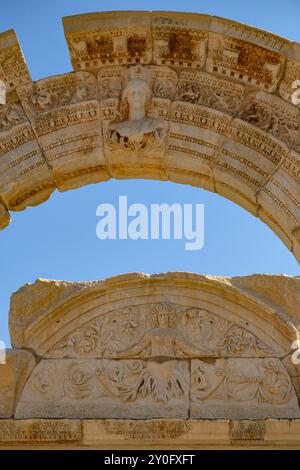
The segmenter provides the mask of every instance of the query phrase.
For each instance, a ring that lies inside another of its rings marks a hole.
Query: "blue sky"
[[[268,227],[235,204],[217,195],[196,188],[165,182],[136,180],[112,181],[98,184],[61,194],[55,191],[50,200],[40,206],[13,214],[12,224],[4,231],[0,232],[0,338],[9,345],[8,320],[9,298],[12,293],[24,284],[33,282],[37,277],[70,280],[83,280],[100,279],[113,275],[133,271],[153,272],[174,271],[190,271],[204,274],[225,275],[242,275],[254,273],[284,273],[292,275],[300,275],[299,265],[283,244]],[[212,14],[243,22],[300,42],[299,18],[300,14],[300,2],[296,0],[252,0],[248,3],[235,0],[185,1],[141,1],[53,0],[49,1],[33,0],[12,0],[1,3],[0,32],[12,28],[16,30],[32,76],[34,80],[70,71],[71,67],[61,21],[62,16],[97,11],[128,9],[188,11]],[[103,202],[116,204],[120,195],[128,195],[128,203],[201,203],[205,205],[205,245],[201,251],[185,251],[183,241],[129,241],[99,241],[96,236],[96,207]]]

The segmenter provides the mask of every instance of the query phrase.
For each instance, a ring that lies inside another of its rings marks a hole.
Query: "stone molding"
[[[207,15],[164,12],[108,12],[67,17],[63,21],[74,72],[31,82],[17,39],[12,31],[0,34],[0,78],[7,86],[7,105],[0,105],[0,228],[7,226],[10,219],[9,212],[39,204],[46,200],[56,188],[62,191],[113,178],[146,178],[166,180],[193,185],[215,192],[237,203],[269,225],[299,260],[300,256],[300,192],[299,188],[300,156],[300,108],[291,102],[292,82],[300,78],[299,45],[283,38],[239,23]],[[134,106],[132,88],[140,90],[141,99],[138,111]],[[14,60],[14,67],[5,68],[7,52],[9,61]]]

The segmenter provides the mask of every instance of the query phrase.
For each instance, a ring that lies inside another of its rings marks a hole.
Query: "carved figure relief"
[[[262,92],[258,92],[249,96],[246,100],[240,113],[240,118],[260,128],[286,143],[290,147],[299,150],[300,148],[300,144],[299,121],[300,123],[299,111],[293,106],[284,102],[283,100],[275,96],[271,96]]]
[[[212,107],[221,111],[235,115],[239,111],[244,95],[244,89],[243,85],[239,85],[226,80],[219,79],[214,76],[204,72],[188,71],[184,71],[180,74],[176,98],[176,100]]]
[[[17,103],[13,103],[0,108],[0,132],[8,131],[15,126],[23,123],[28,121],[24,112],[21,106]]]
[[[274,358],[256,359],[232,359],[220,358],[213,364],[198,360],[192,360],[191,384],[193,416],[210,417],[225,417],[230,412],[232,418],[252,417],[257,418],[261,416],[266,417],[280,417],[294,414],[299,415],[298,405],[292,383],[289,376],[278,359]],[[246,407],[242,403],[247,403]]]
[[[200,308],[178,308],[171,303],[163,303],[153,305],[137,307],[129,306],[120,312],[102,316],[78,329],[51,349],[45,356],[50,357],[116,357],[120,358],[161,357],[175,358],[190,357],[205,357],[234,356],[259,357],[272,356],[273,352],[252,333],[246,329]]]
[[[146,79],[146,70],[139,65],[130,71],[130,79],[123,90],[120,102],[119,110],[117,114],[117,118],[109,124],[106,137],[106,142],[107,148],[111,151],[118,150],[122,150],[134,152],[159,152],[164,148],[165,128],[165,121],[150,117],[147,112],[151,104],[152,92],[149,84]]]
[[[22,104],[28,116],[34,121],[41,120],[44,114],[52,111],[58,108],[96,99],[96,83],[95,79],[90,73],[84,72],[78,72],[68,76],[59,76],[37,82],[32,85],[25,86],[18,89],[18,93],[22,101]]]

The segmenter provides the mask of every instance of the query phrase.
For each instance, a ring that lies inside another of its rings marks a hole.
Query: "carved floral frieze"
[[[272,351],[249,330],[221,317],[217,316],[202,308],[184,308],[168,303],[145,306],[129,306],[122,310],[100,316],[96,319],[78,328],[54,346],[45,356],[50,357],[111,357],[122,358],[157,357],[161,356],[173,358],[178,357],[232,356],[259,357],[272,356]]]

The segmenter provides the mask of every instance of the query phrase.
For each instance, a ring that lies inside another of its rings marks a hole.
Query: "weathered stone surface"
[[[18,351],[6,350],[5,353],[4,363],[0,362],[0,418],[11,418],[14,414],[15,404],[26,381],[35,364],[35,361],[32,355],[27,351]]]
[[[248,83],[270,92],[274,92],[283,71],[285,59],[283,55],[277,52],[269,50],[261,46],[238,38],[211,32],[209,36],[209,43],[208,56],[206,64],[206,70],[210,72],[215,72],[232,77],[240,81]]]
[[[19,102],[2,106],[0,110],[0,179],[0,195],[6,205],[9,209],[18,210],[25,208],[28,205],[35,205],[40,203],[49,198],[55,187],[51,172],[43,155],[35,134]]]
[[[14,30],[10,30],[0,34],[0,79],[5,83],[6,89],[6,102],[8,103],[15,100],[15,96],[14,92],[17,86],[30,82],[31,80],[23,54],[18,42],[16,34]]]
[[[72,62],[75,72],[32,82],[14,32],[0,33],[0,229],[9,224],[9,210],[19,210],[45,201],[56,187],[62,191],[111,178],[153,178],[195,185],[218,193],[234,201],[268,224],[300,260],[299,107],[292,102],[293,81],[298,79],[300,46],[266,32],[224,19],[203,15],[165,12],[106,12],[65,18],[64,25]],[[0,447],[20,446],[25,443],[32,447],[81,446],[100,448],[118,445],[122,447],[180,446],[225,447],[299,447],[299,422],[300,372],[291,347],[299,332],[299,277],[257,275],[233,278],[168,273],[157,275],[134,274],[119,276],[102,282],[78,283],[39,280],[14,294],[11,302],[10,327],[14,347],[23,349],[7,353],[7,363],[0,366]]]
[[[244,443],[249,444],[249,441],[263,441],[265,436],[266,428],[265,421],[261,420],[241,420],[237,421],[230,421],[230,432],[232,441],[236,442],[237,441],[247,441]]]
[[[213,364],[198,360],[193,360],[191,368],[191,418],[223,418],[236,419],[259,418],[300,418],[298,402],[292,382],[287,372],[277,358],[255,359],[240,359],[219,359]]]
[[[0,420],[0,447],[19,446],[29,445],[32,446],[47,445],[51,446],[59,444],[66,446],[80,443],[81,439],[81,426],[80,421],[72,420],[47,420],[40,419],[36,420]]]
[[[27,116],[31,123],[48,164],[52,170],[57,187],[61,190],[69,189],[83,185],[87,182],[95,182],[101,180],[106,173],[104,156],[103,156],[99,109],[96,80],[92,74],[85,72],[75,72],[75,73],[43,79],[30,85],[18,88],[18,93]]]
[[[83,420],[83,443],[87,445],[100,447],[119,446],[128,446],[138,441],[142,447],[148,447],[160,445],[184,447],[187,445],[194,446],[200,444],[213,444],[218,442],[218,446],[229,444],[229,421],[223,420],[209,421],[202,420],[201,422],[194,420],[157,420],[144,421],[136,420]]]
[[[142,352],[144,342],[151,341],[153,322],[159,311],[164,315],[173,319],[168,326],[164,324],[158,331],[162,331],[162,335],[170,338],[171,343],[180,339],[181,346],[176,345],[177,353],[172,348],[166,353],[148,353],[148,357],[152,355],[165,355],[172,357],[195,356],[195,347],[198,355],[214,357],[244,355],[258,357],[282,357],[290,352],[290,346],[293,339],[293,332],[287,323],[289,316],[280,317],[269,303],[264,303],[259,295],[254,291],[250,293],[241,286],[235,287],[230,284],[230,278],[225,278],[183,273],[168,273],[156,275],[132,274],[117,276],[105,281],[81,283],[39,280],[34,284],[25,286],[11,297],[10,328],[12,340],[15,347],[30,347],[39,355],[45,357],[100,357],[108,351],[116,357],[122,357],[122,351],[139,344]],[[205,334],[214,339],[208,342]],[[235,341],[240,345],[235,352]],[[133,357],[128,351],[127,357]],[[200,323],[207,326],[200,328]]]
[[[169,273],[159,275],[129,274],[98,282],[76,283],[38,280],[36,284],[25,286],[12,297],[10,323],[13,344],[20,348],[29,348],[42,358],[27,381],[17,404],[15,418],[122,418],[127,419],[172,418],[246,419],[255,418],[300,418],[297,396],[299,384],[290,378],[298,375],[292,364],[287,363],[295,333],[289,323],[295,319],[287,301],[283,300],[294,287],[282,276],[265,276],[265,283],[258,287],[261,276],[251,276],[243,282],[243,278],[224,278],[181,273]],[[272,295],[272,278],[277,293],[282,278],[281,294]]]
[[[41,361],[31,376],[25,387],[16,409],[16,419],[33,417],[56,418],[128,418],[139,419],[164,417],[187,418],[189,405],[189,373],[187,361],[170,361],[160,362],[140,360],[123,360],[119,361],[107,360],[83,359],[77,360],[62,359],[58,360],[45,360]]]
[[[236,286],[245,288],[251,292],[256,292],[262,300],[270,303],[275,308],[280,309],[283,314],[284,312],[289,315],[285,317],[288,320],[293,318],[295,322],[300,322],[300,314],[299,310],[300,300],[300,276],[278,275],[271,275],[257,274],[255,275],[234,277],[230,279],[231,284]]]
[[[299,449],[300,441],[300,420],[268,419],[264,421],[260,420],[241,420],[237,421],[221,420],[189,420],[171,419],[137,420],[108,419],[76,420],[32,419],[28,420],[0,420],[0,449],[20,448],[41,449],[120,449],[238,449],[246,448],[285,449]]]
[[[0,203],[0,229],[2,229],[9,225],[11,219],[8,211],[4,204],[1,201]]]
[[[232,21],[205,15],[168,12],[130,12],[89,13],[65,18],[64,25],[72,62],[75,72],[56,77],[51,77],[32,83],[13,32],[3,33],[0,39],[0,55],[5,52],[13,79],[9,85],[13,91],[7,102],[15,104],[15,109],[5,108],[6,115],[0,118],[0,196],[9,210],[17,210],[43,202],[57,186],[62,191],[111,178],[153,178],[194,185],[216,192],[240,205],[269,225],[299,260],[299,243],[296,234],[300,224],[298,161],[299,141],[299,106],[292,104],[293,81],[298,79],[300,50],[297,44],[272,34]],[[27,119],[20,119],[25,110]]]

